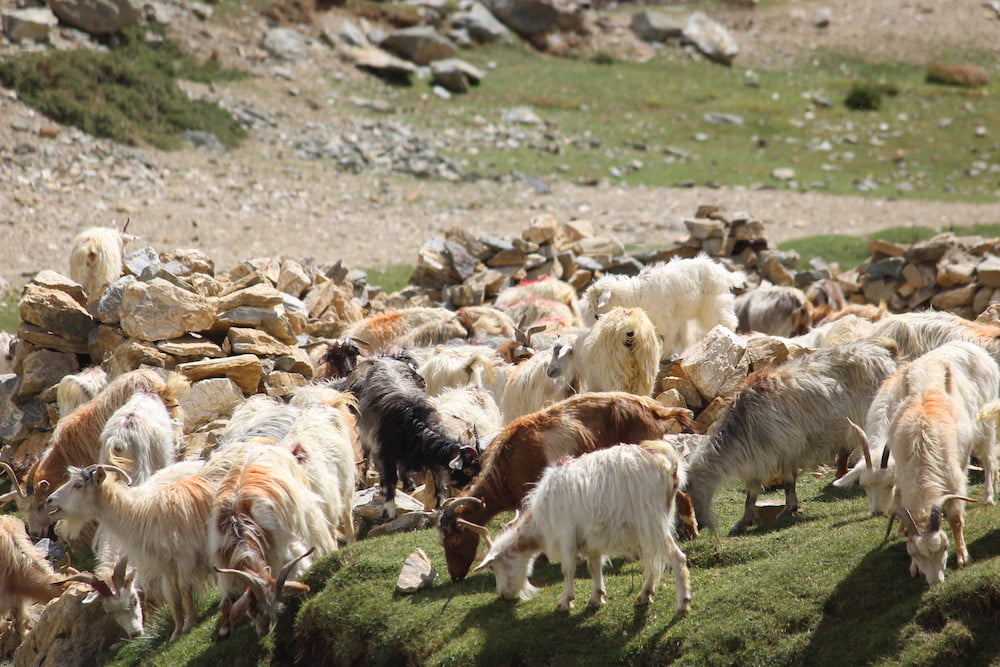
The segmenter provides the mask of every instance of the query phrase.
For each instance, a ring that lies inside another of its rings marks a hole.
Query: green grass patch
[[[1000,558],[1000,536],[990,507],[971,505],[966,513],[966,535],[973,564],[962,571],[955,570],[953,552],[945,584],[932,589],[907,574],[909,558],[900,539],[882,540],[886,520],[867,517],[867,501],[859,489],[833,489],[830,471],[820,471],[800,479],[803,517],[756,527],[738,539],[707,534],[683,545],[691,572],[693,607],[685,619],[674,619],[673,577],[668,571],[652,605],[637,608],[633,601],[643,582],[642,564],[615,557],[607,570],[608,605],[596,611],[584,608],[591,584],[583,564],[576,574],[577,609],[566,615],[555,610],[562,586],[558,564],[539,565],[531,579],[542,591],[531,601],[503,601],[497,597],[492,573],[474,573],[458,584],[448,581],[443,554],[431,530],[361,541],[318,562],[306,579],[313,589],[306,599],[290,599],[288,609],[271,638],[258,639],[245,621],[238,626],[234,638],[218,644],[212,639],[217,623],[214,595],[202,600],[199,628],[173,645],[162,644],[169,623],[151,640],[135,640],[117,651],[109,664],[210,664],[223,658],[238,665],[299,663],[303,664],[654,665],[745,665],[852,664],[994,664],[1000,657]],[[417,546],[427,551],[440,577],[429,589],[408,597],[393,590],[402,562]],[[743,494],[730,484],[715,499],[723,531],[741,515]],[[982,484],[973,484],[969,495],[980,497]],[[490,525],[495,532],[502,525],[503,516]]]
[[[396,292],[407,286],[414,269],[413,265],[401,265],[390,265],[384,269],[372,270],[366,270],[367,280],[369,285],[381,287],[383,292],[389,294]]]
[[[109,53],[82,49],[65,52],[45,52],[28,54],[0,62],[0,84],[16,90],[26,103],[58,122],[74,126],[93,135],[133,145],[145,142],[161,148],[174,148],[180,145],[179,133],[188,130],[199,130],[213,133],[225,146],[234,147],[247,133],[229,113],[212,103],[190,99],[175,83],[178,78],[206,81],[240,76],[237,72],[222,69],[212,62],[200,63],[182,55],[173,44],[151,30],[135,28],[112,39]]]
[[[19,298],[19,294],[12,290],[0,295],[0,331],[12,333],[16,332],[20,324],[20,319],[18,307]]]

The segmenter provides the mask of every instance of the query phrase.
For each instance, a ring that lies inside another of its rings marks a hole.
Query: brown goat
[[[27,629],[27,605],[32,602],[47,602],[59,596],[69,583],[60,583],[61,578],[53,569],[41,551],[33,545],[21,520],[11,515],[0,515],[0,616],[12,611],[16,631],[23,637]]]
[[[454,582],[463,579],[475,558],[480,536],[485,532],[485,523],[501,512],[516,509],[547,466],[566,456],[572,456],[621,443],[635,443],[660,437],[679,424],[686,429],[694,430],[695,426],[687,409],[665,407],[653,399],[620,392],[595,392],[576,395],[537,412],[520,417],[504,427],[488,446],[482,458],[482,472],[463,494],[464,498],[451,501],[441,514],[438,537],[444,547],[449,572]]]

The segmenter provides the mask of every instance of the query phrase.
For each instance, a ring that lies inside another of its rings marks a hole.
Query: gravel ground
[[[159,250],[197,246],[215,260],[218,271],[249,257],[280,254],[329,261],[342,259],[348,267],[371,269],[415,262],[417,249],[427,239],[455,226],[480,234],[514,236],[537,214],[548,211],[561,220],[588,218],[598,232],[614,234],[627,243],[668,245],[683,234],[682,220],[702,204],[717,204],[727,212],[745,211],[768,222],[768,235],[774,242],[817,233],[868,233],[885,227],[912,224],[935,226],[1000,221],[1000,205],[888,200],[772,190],[551,185],[552,193],[540,194],[528,186],[490,182],[449,183],[378,174],[346,175],[316,162],[297,159],[281,149],[282,137],[331,113],[288,95],[288,82],[274,75],[266,62],[240,49],[249,36],[264,30],[261,19],[246,16],[239,21],[171,25],[188,49],[197,53],[212,48],[221,56],[241,52],[256,76],[247,83],[199,92],[207,96],[250,102],[279,120],[275,127],[255,130],[242,148],[220,156],[192,149],[169,152],[122,147],[52,123],[20,103],[12,92],[0,89],[0,276],[16,289],[41,268],[68,272],[69,243],[77,232],[90,225],[123,225]],[[809,18],[817,3],[794,2],[753,10],[726,8],[721,17],[741,42],[741,65],[775,68],[816,48],[855,46],[877,57],[919,60],[935,48],[995,48],[1000,22],[991,10],[974,3],[851,0],[832,4],[835,22],[823,33],[811,27]],[[296,77],[295,85],[305,89],[335,73],[344,84],[362,75],[330,54],[309,64],[310,72]],[[625,32],[610,30],[608,39],[625,48]]]

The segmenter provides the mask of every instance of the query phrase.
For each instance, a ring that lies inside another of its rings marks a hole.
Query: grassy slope
[[[944,584],[932,591],[907,574],[908,558],[901,540],[881,541],[886,519],[867,519],[867,505],[858,488],[843,491],[832,488],[828,470],[802,478],[803,518],[760,527],[737,539],[707,535],[684,545],[692,576],[693,610],[684,620],[673,619],[673,579],[668,571],[654,604],[645,608],[632,604],[642,582],[642,565],[615,558],[607,571],[608,605],[597,611],[584,608],[590,585],[584,566],[577,568],[577,608],[567,615],[554,610],[562,587],[558,564],[539,565],[531,581],[543,589],[531,601],[505,602],[496,597],[492,574],[479,572],[454,585],[444,574],[430,589],[409,597],[393,592],[403,559],[416,547],[423,547],[440,573],[445,572],[443,554],[430,531],[364,541],[348,547],[315,567],[308,578],[315,594],[305,602],[293,601],[275,636],[258,642],[245,622],[232,640],[218,645],[210,639],[218,619],[207,612],[196,632],[166,649],[149,652],[155,645],[135,643],[118,653],[113,664],[214,664],[221,659],[239,666],[264,663],[287,664],[297,655],[305,664],[584,664],[843,664],[989,664],[1000,658],[1000,637],[994,631],[1000,615],[1000,541],[995,508],[970,506],[965,530],[974,564],[963,571],[954,570],[954,557]],[[731,484],[715,500],[724,527],[735,521],[742,508],[742,494]],[[979,498],[982,486],[976,484],[970,494]]]

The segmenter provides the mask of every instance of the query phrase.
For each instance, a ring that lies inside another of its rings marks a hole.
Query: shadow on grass
[[[853,570],[847,573],[824,603],[821,619],[804,653],[803,664],[839,664],[852,662],[850,655],[865,656],[872,662],[892,657],[898,653],[900,631],[913,617],[927,588],[922,578],[910,578],[908,574],[909,558],[901,541],[891,541],[879,545],[868,553]],[[839,577],[841,573],[829,572],[830,577]]]

